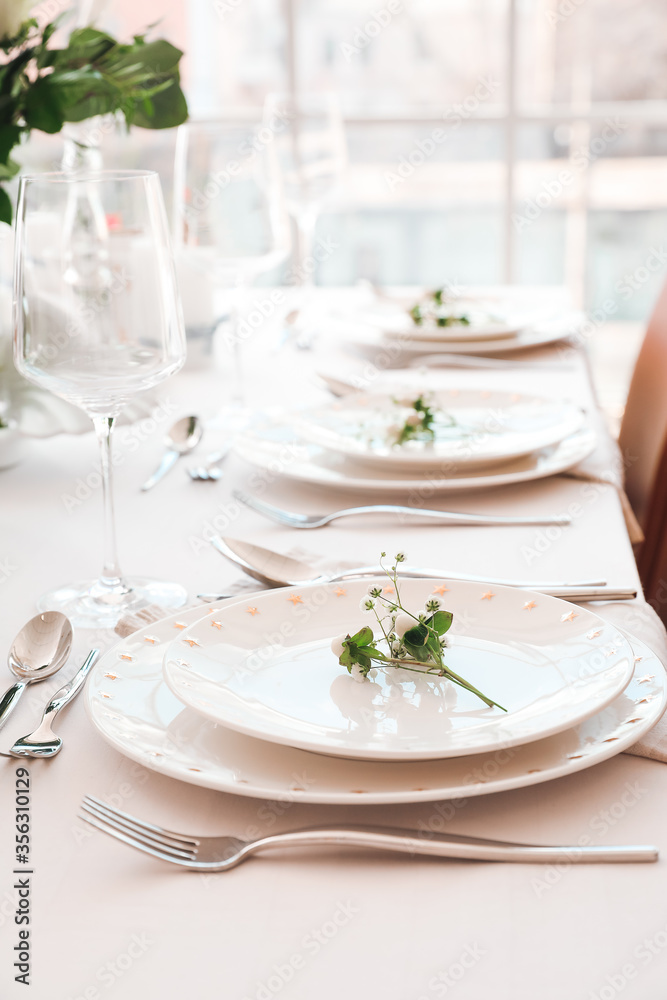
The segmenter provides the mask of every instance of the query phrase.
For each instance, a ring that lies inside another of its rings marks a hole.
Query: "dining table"
[[[402,804],[307,804],[296,794],[268,801],[182,782],[121,753],[102,739],[84,708],[84,695],[57,722],[65,748],[51,760],[0,759],[0,991],[3,1000],[29,996],[37,1000],[150,1000],[192,997],[201,1000],[331,1000],[381,997],[385,1000],[475,1000],[491,996],[499,1000],[664,1000],[667,971],[667,739],[657,739],[565,777],[508,791]],[[237,376],[223,341],[205,351],[150,396],[141,420],[116,428],[114,472],[121,563],[127,573],[177,581],[187,587],[192,606],[203,592],[251,594],[260,586],[222,558],[209,542],[214,534],[248,540],[332,570],[376,564],[381,553],[405,552],[407,565],[437,567],[445,573],[522,580],[606,579],[610,586],[637,588],[637,599],[585,605],[642,641],[667,664],[667,638],[658,614],[643,599],[632,547],[640,535],[622,491],[622,464],[637,457],[620,455],[597,404],[584,336],[502,357],[517,364],[497,369],[435,368],[439,384],[461,389],[485,386],[576,401],[599,434],[595,452],[577,467],[549,477],[483,491],[439,495],[427,482],[409,504],[485,514],[569,515],[569,525],[491,526],[429,525],[386,515],[343,519],[315,531],[299,531],[271,523],[234,497],[240,489],[291,511],[318,513],[375,501],[376,497],[303,483],[291,477],[289,445],[282,461],[260,471],[232,452],[217,482],[194,482],[186,468],[223,445],[232,433],[224,416]],[[26,441],[22,462],[1,472],[0,637],[4,650],[34,610],[38,594],[65,581],[93,576],[101,559],[101,501],[95,436],[64,434]],[[309,825],[352,823],[396,826],[538,844],[654,844],[661,853],[656,864],[521,864],[450,860],[335,846],[269,851],[226,873],[191,873],[137,852],[86,823],[79,811],[85,793],[169,830],[250,838]],[[279,306],[240,343],[246,406],[264,412],[325,403],[332,397],[316,373],[342,374],[378,388],[402,358],[358,351],[329,334],[301,343],[283,332],[286,308]],[[120,640],[113,630],[75,630],[73,658],[61,674],[32,686],[0,734],[0,750],[35,727],[45,703],[94,646],[107,650]],[[197,413],[207,424],[202,443],[147,494],[139,488],[162,456],[164,436],[177,417]],[[30,781],[30,868],[22,871],[15,858],[17,774]],[[354,294],[354,289],[315,289],[311,298],[322,311]],[[30,927],[29,991],[16,964],[22,927]],[[29,924],[17,923],[29,880]]]

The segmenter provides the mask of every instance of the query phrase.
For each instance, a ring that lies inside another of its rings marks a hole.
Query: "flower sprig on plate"
[[[420,326],[429,321],[440,327],[447,327],[455,325],[470,325],[471,320],[467,314],[456,310],[453,306],[452,299],[444,287],[428,293],[425,300],[418,302],[408,311],[415,325]]]
[[[428,400],[423,393],[414,399],[393,400],[399,406],[406,408],[410,411],[402,424],[396,423],[390,426],[389,433],[393,445],[400,446],[411,440],[426,441],[434,441],[436,434],[435,425],[450,427],[457,426],[458,422],[452,415],[442,410],[437,410]]]
[[[405,555],[398,552],[390,569],[382,563],[387,553],[381,552],[380,566],[391,581],[393,597],[385,596],[383,589],[375,584],[361,603],[361,610],[375,616],[382,636],[376,636],[371,626],[365,626],[352,635],[348,633],[335,638],[331,644],[332,651],[354,679],[360,681],[375,676],[375,664],[381,667],[398,668],[447,679],[474,694],[490,707],[495,706],[506,712],[501,705],[485,695],[446,665],[443,654],[448,645],[445,636],[453,621],[452,613],[441,608],[441,602],[434,596],[429,597],[424,608],[415,613],[405,608],[401,600],[398,579],[398,565],[405,561]],[[386,652],[378,647],[383,642]]]
[[[435,421],[436,411],[425,399],[422,394],[414,400],[407,400],[395,401],[400,405],[409,407],[411,412],[407,416],[403,424],[392,428],[395,435],[395,444],[401,445],[410,440],[418,439],[433,440],[435,436],[433,425]]]

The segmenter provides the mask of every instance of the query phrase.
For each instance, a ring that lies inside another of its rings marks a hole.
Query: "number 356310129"
[[[28,769],[20,766],[16,771],[16,795],[15,799],[16,813],[16,832],[15,836],[17,861],[24,864],[28,863],[28,857],[30,849],[30,777]]]

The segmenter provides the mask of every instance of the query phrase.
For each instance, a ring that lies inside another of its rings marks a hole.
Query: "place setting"
[[[576,336],[585,320],[582,314],[568,307],[567,301],[554,298],[553,302],[533,296],[512,294],[500,289],[486,291],[445,285],[416,295],[399,294],[372,287],[352,306],[331,308],[321,322],[321,333],[324,340],[340,339],[357,352],[372,355],[384,350],[393,356],[393,364],[431,356],[437,364],[438,355],[460,357],[459,365],[470,355],[474,367],[476,357],[504,355],[544,346]]]
[[[653,239],[659,223],[661,22],[651,0],[640,9],[580,10],[566,24],[528,5],[396,5],[364,13],[347,4],[204,5],[178,0],[156,18],[145,9],[103,0],[61,9],[0,7],[4,116],[0,128],[0,473],[4,483],[0,583],[3,611],[0,729],[4,957],[0,962],[1,997],[76,1000],[219,995],[240,1000],[333,1000],[357,982],[390,1000],[496,997],[500,1000],[562,1000],[575,985],[590,1000],[661,996],[667,943],[663,914],[667,762],[667,456],[665,255]],[[620,31],[630,57],[617,66]],[[655,68],[652,91],[639,68]]]
[[[428,388],[433,379],[418,372],[394,373],[391,391],[355,391],[320,406],[297,410],[273,409],[237,438],[233,449],[244,461],[262,469],[271,469],[279,461],[282,475],[292,480],[332,489],[380,494],[415,491],[426,481],[433,492],[443,493],[487,489],[544,478],[564,472],[586,459],[596,447],[597,435],[583,408],[567,400],[499,389],[482,382],[479,388]]]
[[[92,674],[85,703],[94,727],[110,744],[142,765],[183,781],[240,795],[328,804],[403,803],[482,795],[544,782],[596,765],[635,744],[666,709],[667,683],[650,649],[592,612],[535,591],[460,581],[401,578],[400,560],[373,578],[286,588],[234,598],[174,615],[133,633],[104,655]],[[109,831],[132,838],[131,824],[91,806],[83,812]],[[308,774],[307,785],[294,784],[296,774]]]

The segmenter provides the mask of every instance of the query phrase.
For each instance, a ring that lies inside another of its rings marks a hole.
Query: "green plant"
[[[398,553],[390,570],[382,563],[387,553],[381,552],[380,566],[389,578],[394,598],[385,597],[381,587],[372,586],[361,604],[361,610],[376,617],[381,634],[378,638],[370,626],[365,626],[353,634],[348,633],[335,638],[330,646],[340,662],[354,678],[361,681],[368,678],[377,667],[397,668],[446,679],[477,696],[489,707],[497,707],[506,712],[500,704],[484,694],[449,667],[444,660],[444,652],[447,647],[445,635],[450,629],[453,619],[452,613],[441,609],[441,602],[434,596],[429,597],[423,610],[411,611],[404,606],[400,594],[398,576],[398,565],[405,561],[405,554]],[[378,647],[378,643],[385,643],[386,653]]]
[[[66,122],[80,122],[95,116],[121,112],[128,125],[159,129],[177,126],[187,119],[187,103],[180,87],[179,64],[183,53],[164,39],[148,40],[145,35],[136,35],[130,43],[121,44],[108,34],[93,27],[85,27],[72,31],[65,47],[51,47],[49,43],[63,19],[59,18],[40,29],[36,19],[25,20],[14,35],[0,40],[0,48],[7,59],[0,67],[0,221],[11,223],[13,206],[4,186],[21,168],[12,157],[13,149],[28,137],[33,128],[48,133],[58,133]]]

